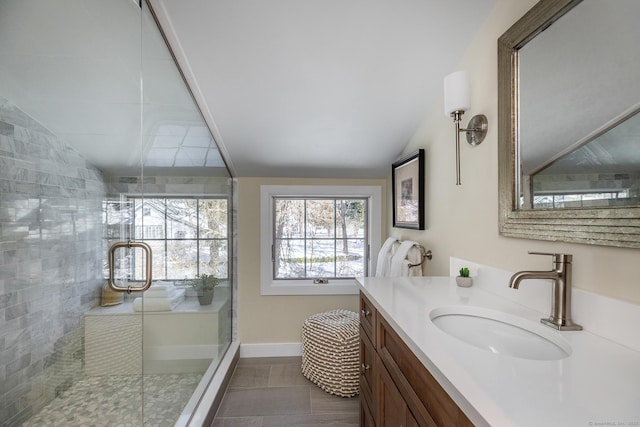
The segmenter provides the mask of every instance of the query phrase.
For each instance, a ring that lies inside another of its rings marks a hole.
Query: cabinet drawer
[[[381,315],[377,317],[378,338],[378,354],[383,364],[395,380],[401,394],[405,397],[408,406],[415,417],[419,425],[454,426],[469,426],[473,425],[450,397],[390,326]]]
[[[375,348],[361,327],[360,332],[360,391],[361,399],[366,400],[370,408],[375,407],[374,397],[376,396],[376,377],[377,365],[376,360],[377,356]]]
[[[376,346],[377,338],[375,332],[377,312],[373,305],[361,292],[360,295],[360,324],[362,328],[369,338],[374,346]]]

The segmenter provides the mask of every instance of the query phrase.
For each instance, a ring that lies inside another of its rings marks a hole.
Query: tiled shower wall
[[[10,102],[0,96],[0,426],[18,426],[58,394],[64,392],[82,372],[82,323],[83,313],[99,303],[99,291],[102,284],[102,264],[105,257],[102,236],[102,202],[106,192],[106,186],[99,170],[90,165],[72,148]]]

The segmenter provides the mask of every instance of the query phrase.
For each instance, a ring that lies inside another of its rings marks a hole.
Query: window
[[[274,209],[272,226],[275,231],[272,250],[274,270],[273,275],[274,279],[292,279],[296,280],[312,278],[333,279],[350,279],[367,274],[367,198],[296,198],[274,196],[273,201]]]
[[[341,294],[358,293],[354,277],[367,276],[372,264],[369,254],[377,251],[380,245],[381,203],[380,187],[364,186],[261,186],[261,293],[267,295],[330,294]]]
[[[135,233],[133,239],[146,242],[152,248],[153,262],[153,279],[158,280],[183,280],[203,273],[212,274],[222,279],[228,279],[228,215],[226,198],[185,197],[129,197],[125,202],[107,202],[105,209],[105,217],[109,243],[130,238],[130,229]],[[143,259],[134,252],[120,261],[120,266],[132,280],[142,280],[144,270]]]
[[[533,206],[540,209],[547,208],[552,208],[556,209],[563,208],[575,208],[609,206],[616,206],[617,199],[625,199],[629,198],[629,189],[623,190],[605,191],[595,192],[571,193],[551,194],[553,193],[544,194],[536,193],[533,198]]]

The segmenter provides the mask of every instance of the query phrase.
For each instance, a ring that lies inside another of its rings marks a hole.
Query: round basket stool
[[[351,397],[359,394],[359,319],[357,313],[347,310],[335,310],[312,315],[304,321],[302,332],[302,371],[303,375],[328,393],[343,397]]]

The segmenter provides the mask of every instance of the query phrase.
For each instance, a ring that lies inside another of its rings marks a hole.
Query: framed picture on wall
[[[393,227],[423,230],[425,226],[424,215],[425,210],[424,201],[424,182],[425,168],[424,149],[420,149],[392,163],[392,192],[393,214]]]

